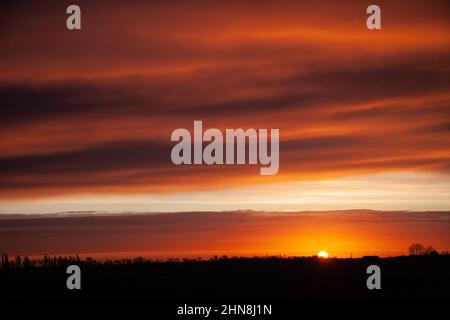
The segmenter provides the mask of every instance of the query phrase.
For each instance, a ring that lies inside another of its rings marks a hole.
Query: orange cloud
[[[278,181],[312,179],[390,171],[430,171],[448,174],[450,166],[449,131],[449,25],[442,2],[412,1],[406,5],[382,1],[383,29],[379,32],[369,32],[365,27],[365,3],[341,2],[334,4],[318,1],[302,3],[261,1],[257,6],[249,3],[230,2],[226,5],[208,2],[161,4],[132,3],[124,10],[117,1],[103,5],[80,1],[83,14],[83,30],[69,33],[64,27],[65,3],[42,2],[8,5],[1,23],[0,82],[0,196],[2,200],[33,198],[62,194],[111,192],[130,193],[212,189]],[[280,174],[270,180],[257,176],[257,169],[248,166],[218,167],[174,167],[170,161],[170,131],[180,127],[191,128],[193,120],[203,120],[206,127],[229,128],[279,128],[281,133]]]

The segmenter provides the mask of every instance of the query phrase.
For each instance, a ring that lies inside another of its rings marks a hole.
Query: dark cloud
[[[369,65],[356,68],[352,65],[338,66],[331,70],[310,70],[294,76],[277,76],[266,75],[260,76],[257,84],[253,83],[251,78],[258,79],[253,73],[258,70],[248,70],[250,78],[245,84],[239,79],[233,80],[219,88],[210,82],[227,76],[219,70],[210,70],[212,79],[205,78],[204,72],[189,74],[176,80],[135,77],[125,77],[121,79],[75,80],[37,84],[29,83],[0,85],[0,100],[2,104],[0,111],[0,123],[7,125],[56,119],[66,120],[71,118],[90,117],[96,120],[110,116],[140,117],[165,116],[177,112],[182,117],[220,117],[225,116],[233,118],[237,115],[249,116],[256,113],[278,113],[284,110],[325,109],[337,112],[346,104],[364,103],[380,101],[387,99],[445,93],[450,85],[450,77],[446,67],[450,61],[442,56],[429,62],[423,57],[406,61],[388,62],[382,65]],[[262,92],[262,96],[231,98],[220,98],[220,96],[232,96],[239,87]],[[360,111],[350,111],[347,116],[365,113],[369,116],[392,111],[377,109]],[[190,102],[189,92],[205,92],[197,97],[195,104]],[[264,93],[272,88],[284,88],[270,95]],[[335,106],[335,111],[329,107]]]
[[[77,151],[65,152],[53,154],[39,155],[11,158],[0,159],[0,171],[3,176],[21,174],[61,174],[67,173],[76,174],[80,172],[105,171],[115,170],[125,168],[131,169],[166,164],[170,159],[170,145],[157,142],[139,141],[127,141],[98,145],[94,147]]]

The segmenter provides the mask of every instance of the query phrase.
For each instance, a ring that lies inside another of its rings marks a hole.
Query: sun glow
[[[317,255],[319,258],[328,258],[329,255],[328,254],[326,251],[319,251]]]

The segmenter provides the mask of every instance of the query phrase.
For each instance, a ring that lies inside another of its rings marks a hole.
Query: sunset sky
[[[0,214],[30,214],[75,211],[115,212],[160,212],[250,210],[283,211],[369,209],[377,210],[450,211],[450,11],[447,1],[376,1],[382,11],[382,29],[371,31],[366,28],[366,1],[174,1],[167,2],[145,1],[81,1],[13,1],[0,7]],[[258,165],[173,165],[170,159],[171,132],[178,127],[192,130],[193,120],[202,120],[204,128],[280,128],[280,169],[277,175],[260,177]],[[75,3],[82,8],[82,30],[70,31],[66,28],[66,6]],[[449,213],[443,213],[436,243],[443,251],[449,249],[449,235],[442,226],[449,228]],[[405,247],[396,240],[383,252],[397,252]],[[367,246],[359,251],[371,251]]]

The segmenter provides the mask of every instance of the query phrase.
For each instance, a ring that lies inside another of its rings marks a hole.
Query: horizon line
[[[34,213],[4,213],[0,212],[0,220],[4,220],[8,218],[21,218],[29,217],[54,218],[58,217],[62,218],[79,217],[97,217],[120,216],[156,215],[161,214],[194,213],[198,214],[205,213],[327,213],[350,212],[356,212],[387,213],[439,213],[450,214],[450,210],[413,210],[409,209],[395,210],[383,210],[363,208],[353,208],[351,209],[340,209],[318,210],[281,210],[247,209],[221,210],[195,210],[159,211],[145,211],[137,210],[127,211],[120,210],[116,211],[112,210],[83,210],[57,211],[41,213],[40,212]]]

